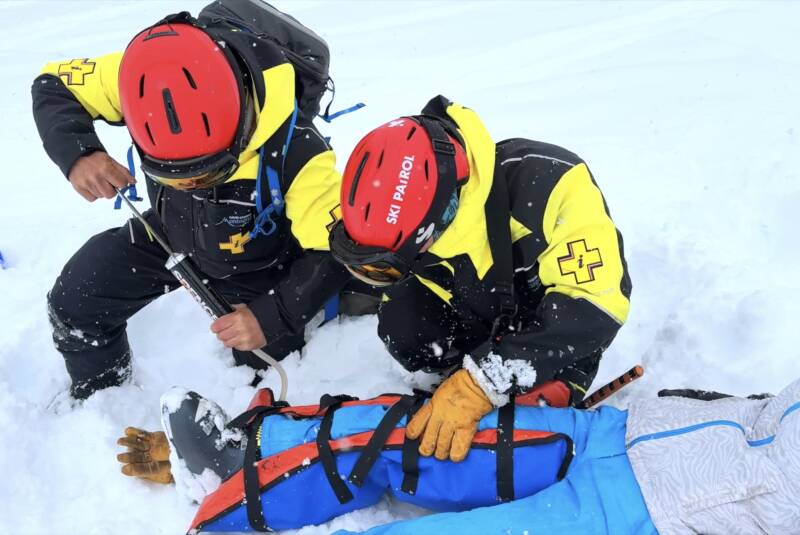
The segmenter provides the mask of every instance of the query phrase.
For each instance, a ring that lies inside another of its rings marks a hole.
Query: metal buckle
[[[500,335],[501,332],[508,331],[513,322],[517,312],[517,308],[515,305],[511,312],[501,312],[495,319],[492,324],[491,337],[497,341],[499,341]]]
[[[493,322],[492,326],[491,335],[492,339],[499,339],[498,335],[501,331],[506,330],[510,327],[518,311],[518,306],[513,297],[513,285],[497,283],[492,290],[499,295],[500,301],[500,312]]]

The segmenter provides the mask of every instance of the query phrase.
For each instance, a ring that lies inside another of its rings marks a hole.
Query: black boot
[[[59,317],[53,305],[48,303],[48,315],[52,330],[53,340],[56,348],[63,356],[68,373],[72,381],[70,396],[75,400],[85,400],[96,391],[126,383],[131,378],[131,353],[126,334],[123,326],[110,333],[99,334],[95,332],[83,331],[74,327]]]
[[[175,387],[162,397],[162,423],[173,450],[193,475],[200,476],[205,469],[209,469],[224,481],[243,466],[245,442],[240,435],[225,428],[229,420],[227,414],[215,403],[194,392]]]

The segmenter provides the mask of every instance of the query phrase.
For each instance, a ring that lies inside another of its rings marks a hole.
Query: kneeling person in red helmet
[[[327,226],[332,224],[338,202],[340,179],[332,150],[311,122],[320,104],[308,95],[287,55],[265,34],[244,30],[224,16],[202,15],[197,20],[185,13],[170,16],[136,35],[123,53],[46,65],[32,87],[34,115],[46,152],[85,199],[113,198],[116,188],[134,182],[129,172],[107,154],[93,127],[95,119],[127,126],[140,157],[152,209],[144,214],[150,225],[167,238],[173,250],[189,255],[220,293],[237,306],[237,310],[215,321],[211,328],[226,346],[233,348],[237,363],[263,368],[261,361],[247,351],[262,348],[278,360],[304,345],[304,326],[348,280],[347,272],[329,256]],[[131,219],[125,226],[94,235],[69,261],[47,297],[55,344],[64,357],[72,381],[71,396],[82,399],[101,388],[121,384],[129,374],[131,356],[125,330],[127,319],[154,299],[178,287],[178,283],[164,267],[166,254],[137,220]],[[218,2],[205,9],[218,9]],[[320,69],[327,75],[327,63]]]
[[[494,143],[475,112],[440,97],[431,100],[420,115],[398,118],[372,131],[357,145],[346,166],[341,193],[342,219],[331,232],[331,254],[359,279],[386,289],[379,311],[379,333],[390,353],[408,370],[446,371],[461,367],[439,386],[432,399],[413,419],[406,430],[411,438],[421,437],[420,453],[458,461],[465,457],[478,420],[495,406],[508,404],[510,396],[549,385],[551,395],[562,394],[568,405],[581,401],[595,376],[600,358],[627,317],[631,287],[623,254],[622,238],[611,219],[601,193],[586,164],[573,153],[554,145],[518,138]]]

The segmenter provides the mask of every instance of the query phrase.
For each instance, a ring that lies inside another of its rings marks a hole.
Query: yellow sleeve
[[[49,74],[59,77],[66,87],[77,99],[80,103],[91,115],[93,119],[101,118],[109,122],[119,122],[123,119],[119,99],[118,73],[122,55],[122,51],[95,58],[73,59],[60,62],[51,62],[44,66],[41,74]]]
[[[558,292],[574,298],[583,298],[600,308],[621,324],[626,320],[629,310],[629,300],[622,292],[622,282],[626,274],[617,229],[607,212],[602,194],[593,181],[586,165],[582,163],[573,167],[562,176],[550,194],[543,218],[543,231],[548,246],[539,257],[539,278],[547,288],[546,293]]]
[[[328,150],[311,158],[293,180],[285,196],[286,214],[290,221],[292,233],[304,249],[329,250],[329,232],[333,225],[340,217],[340,198],[341,176],[335,168],[335,156],[333,150]]]

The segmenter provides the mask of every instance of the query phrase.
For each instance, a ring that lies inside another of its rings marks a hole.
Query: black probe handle
[[[222,295],[217,292],[213,287],[206,285],[193,266],[190,259],[185,256],[178,261],[170,264],[169,270],[187,290],[203,309],[214,319],[218,318],[229,313],[233,312],[233,308]]]

